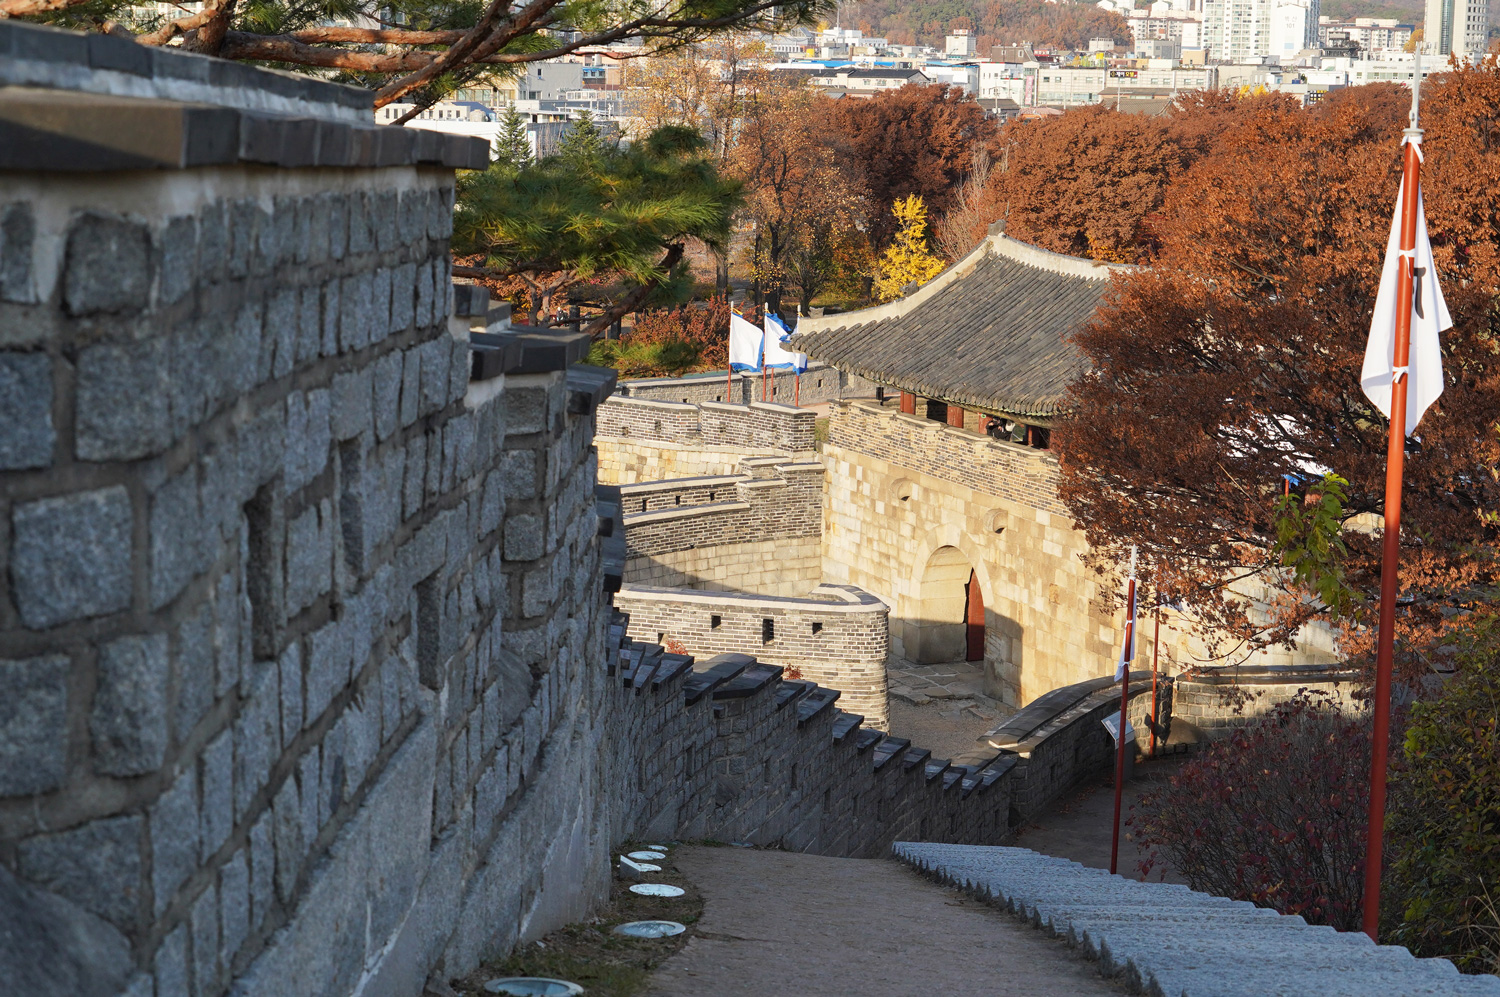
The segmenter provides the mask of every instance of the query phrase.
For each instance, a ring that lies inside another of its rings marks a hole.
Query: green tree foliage
[[[557,156],[581,169],[588,169],[589,165],[601,161],[609,144],[590,112],[586,110],[570,123],[558,145]]]
[[[1455,672],[1436,697],[1413,705],[1404,744],[1405,766],[1394,775],[1387,825],[1391,861],[1386,888],[1391,898],[1383,908],[1386,935],[1422,956],[1448,955],[1466,972],[1500,974],[1500,617],[1491,612],[1473,618],[1452,646]]]
[[[654,301],[668,303],[682,299],[688,289],[683,240],[694,237],[712,246],[727,241],[731,215],[739,201],[740,185],[720,176],[696,131],[668,125],[623,149],[584,137],[560,153],[516,171],[497,167],[460,178],[453,242],[456,252],[478,257],[478,265],[454,268],[456,274],[490,280],[518,277],[527,287],[531,323],[555,305],[558,294],[586,282],[605,289],[604,313],[591,324],[590,331],[599,331],[619,316]],[[607,292],[612,282],[620,284],[619,294]]]
[[[925,283],[945,269],[942,261],[928,249],[927,237],[926,208],[918,195],[911,195],[895,202],[892,209],[899,226],[895,238],[876,264],[875,296],[882,301],[890,301],[902,296],[907,285]]]
[[[511,106],[507,110],[502,120],[501,129],[494,143],[493,150],[494,168],[502,170],[507,169],[518,171],[532,163],[532,152],[524,120],[515,107]]]
[[[1348,481],[1328,472],[1317,487],[1306,494],[1286,494],[1277,501],[1275,508],[1276,551],[1280,556],[1282,566],[1291,569],[1295,583],[1316,594],[1335,619],[1350,615],[1362,605],[1362,594],[1348,583],[1343,564],[1349,552],[1343,536]]]

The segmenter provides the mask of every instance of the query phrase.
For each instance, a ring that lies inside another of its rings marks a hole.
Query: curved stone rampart
[[[1349,708],[1362,709],[1365,705],[1363,694],[1366,680],[1360,671],[1334,666],[1244,666],[1194,669],[1176,678],[1176,712],[1181,719],[1196,726],[1209,739],[1225,737],[1304,691],[1325,695]]]

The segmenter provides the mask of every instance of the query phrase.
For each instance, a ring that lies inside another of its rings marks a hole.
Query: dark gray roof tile
[[[1082,361],[1065,337],[1091,319],[1108,286],[1111,271],[1123,268],[1051,253],[993,234],[965,259],[908,298],[878,308],[802,321],[794,344],[811,357],[886,385],[970,408],[1045,418],[1056,413]]]

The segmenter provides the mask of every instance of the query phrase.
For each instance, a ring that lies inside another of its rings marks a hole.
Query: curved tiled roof
[[[870,309],[801,320],[793,344],[809,356],[882,384],[961,406],[1024,417],[1046,418],[1055,414],[1082,361],[1064,336],[1088,322],[1109,285],[1109,274],[1125,267],[1055,254],[995,233],[957,264],[906,298]]]

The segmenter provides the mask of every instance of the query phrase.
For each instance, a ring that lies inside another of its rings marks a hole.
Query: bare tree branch
[[[38,14],[65,9],[88,1],[86,0],[0,0],[0,19]]]

